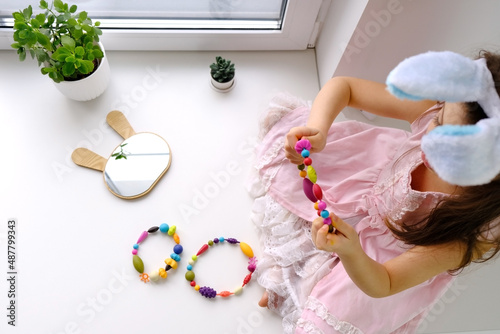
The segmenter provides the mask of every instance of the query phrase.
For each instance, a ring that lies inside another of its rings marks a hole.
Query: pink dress
[[[284,158],[283,147],[284,137],[291,127],[305,125],[309,114],[309,107],[293,104],[289,108],[282,106],[280,112],[284,116],[271,126],[258,149],[257,158],[258,177],[254,180],[252,191],[256,198],[253,210],[253,220],[259,230],[264,253],[258,267],[258,281],[269,292],[269,307],[283,316],[283,327],[285,333],[414,333],[422,319],[452,283],[453,276],[443,273],[415,287],[386,298],[371,298],[356,287],[335,255],[315,249],[310,238],[310,222],[317,217],[312,203],[304,195],[298,169]],[[355,227],[358,232],[363,249],[370,257],[382,263],[405,252],[409,247],[396,239],[385,224],[384,219],[412,221],[427,213],[445,194],[415,191],[411,187],[411,173],[421,163],[420,140],[432,118],[441,106],[437,104],[412,124],[410,132],[397,129],[377,127],[354,121],[334,123],[329,132],[326,148],[321,152],[310,155],[319,178],[317,182],[322,188],[328,209]]]

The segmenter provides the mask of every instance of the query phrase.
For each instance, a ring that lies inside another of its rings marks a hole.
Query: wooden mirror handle
[[[123,113],[117,110],[109,112],[106,118],[108,124],[121,136],[125,139],[130,137],[135,134],[136,134],[132,127],[128,121]]]
[[[85,148],[77,148],[72,153],[71,157],[74,163],[80,166],[100,171],[104,171],[107,161],[105,158]]]

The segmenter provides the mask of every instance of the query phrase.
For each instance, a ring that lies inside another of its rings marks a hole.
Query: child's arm
[[[371,297],[378,298],[392,295],[417,285],[443,272],[456,268],[460,264],[464,249],[459,243],[431,246],[417,246],[394,258],[382,264],[371,259],[362,249],[356,232],[353,227],[332,215],[333,224],[338,229],[335,234],[329,233],[321,218],[314,221],[312,238],[317,248],[327,251],[337,253],[346,271],[354,283],[364,292]]]
[[[285,146],[288,158],[293,162],[300,162],[300,158],[293,148],[297,140],[304,136],[308,138],[312,144],[312,148],[311,152],[317,152],[322,150],[326,143],[326,135],[334,120],[343,109],[348,106],[366,111],[381,116],[405,120],[411,123],[437,101],[419,101],[401,100],[395,97],[386,90],[386,86],[380,83],[367,80],[349,77],[334,77],[327,82],[318,94],[313,103],[310,116],[306,127],[299,127],[291,129],[287,137]]]

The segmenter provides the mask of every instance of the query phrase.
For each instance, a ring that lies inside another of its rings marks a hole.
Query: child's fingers
[[[301,156],[295,149],[295,146],[298,140],[302,138],[306,138],[310,136],[314,136],[318,134],[319,130],[303,126],[301,127],[295,127],[291,129],[288,133],[285,138],[285,154],[286,158],[290,160],[293,163],[298,164],[302,163],[303,158]]]
[[[335,228],[338,231],[335,233],[340,233],[344,235],[346,238],[351,239],[354,237],[357,237],[357,234],[353,227],[345,222],[334,214],[332,213],[331,212],[330,216],[332,220],[332,224]]]
[[[335,241],[336,235],[328,232],[328,226],[323,224],[323,225],[318,231],[316,237],[316,246],[318,249],[330,252],[334,252],[335,249],[334,244],[335,246]]]

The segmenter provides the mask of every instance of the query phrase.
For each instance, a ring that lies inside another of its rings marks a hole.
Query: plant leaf
[[[18,53],[19,55],[19,59],[20,61],[24,61],[26,57],[26,51],[23,49],[19,49]]]
[[[63,4],[62,0],[54,0],[54,7],[57,11],[61,13],[64,12],[64,2]]]
[[[68,77],[74,74],[75,70],[75,64],[72,62],[68,62],[64,64],[62,68],[63,74],[63,76]]]
[[[92,61],[86,60],[81,60],[80,62],[79,71],[83,74],[87,74],[92,72],[94,68],[94,65]]]
[[[54,59],[61,62],[65,60],[67,56],[71,55],[71,54],[70,50],[65,47],[59,47],[52,55],[52,59]]]
[[[45,35],[39,32],[37,32],[36,35],[37,38],[37,42],[49,51],[53,50],[52,49],[52,46],[48,37]]]
[[[65,35],[61,37],[61,42],[63,46],[67,47],[72,50],[75,48],[75,40],[70,37],[70,36]]]
[[[48,9],[48,4],[45,0],[41,0],[39,6],[42,9]]]
[[[81,58],[85,53],[85,49],[83,47],[79,46],[75,48],[75,54]]]
[[[69,10],[71,14],[72,13],[75,13],[77,9],[77,5],[72,5]]]
[[[33,13],[32,8],[32,7],[30,4],[28,7],[23,10],[23,15],[26,21],[29,21]]]
[[[88,17],[88,13],[85,11],[83,11],[79,13],[78,17],[80,21],[83,21],[87,19]]]

